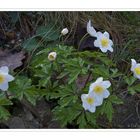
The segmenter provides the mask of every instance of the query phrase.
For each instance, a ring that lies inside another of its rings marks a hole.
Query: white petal
[[[98,79],[94,82],[99,83],[103,81],[103,77],[101,77],[97,78]]]
[[[96,95],[96,100],[95,105],[98,106],[102,105],[103,101],[103,96],[99,96],[97,97]]]
[[[94,41],[94,45],[95,47],[99,47],[100,45],[100,43],[98,39]]]
[[[110,46],[113,46],[113,41],[109,39],[109,42]]]
[[[81,97],[82,102],[84,102],[87,96],[87,94],[82,94]]]
[[[2,91],[6,91],[8,88],[8,82],[5,83],[1,84],[0,83],[0,88]]]
[[[4,73],[8,73],[9,72],[9,68],[6,66],[2,66],[1,68],[0,66],[0,71]]]
[[[100,32],[95,33],[97,34],[97,38],[102,38],[103,34]]]
[[[105,34],[103,35],[109,39],[109,33],[105,31],[103,34]]]
[[[110,81],[106,80],[108,81],[104,81],[103,80],[102,85],[104,88],[109,88],[111,85]]]
[[[96,36],[96,31],[92,25],[91,27],[91,21],[89,19],[89,22],[87,24],[87,31],[92,37],[96,37],[97,35]]]
[[[96,107],[94,106],[90,106],[90,108],[88,108],[89,111],[93,113],[96,111]]]
[[[93,92],[93,90],[96,85],[95,81],[94,83],[90,84],[89,91],[89,93],[88,94]]]
[[[140,75],[136,75],[134,72],[134,77],[140,79]]]
[[[88,94],[89,96],[94,97],[95,97],[95,93],[93,92],[93,88],[90,87]]]
[[[107,49],[102,47],[101,45],[100,47],[101,51],[104,53],[108,52],[107,51]]]
[[[136,59],[131,59],[131,71],[133,71],[137,64],[138,63],[134,60]]]
[[[109,45],[108,50],[111,52],[113,52],[113,48],[110,46]]]
[[[9,75],[6,75],[6,80],[9,82],[14,80],[15,78],[11,75],[7,74]]]
[[[103,97],[105,98],[109,98],[108,97],[110,94],[111,93],[107,90],[105,90],[104,94],[103,92]]]
[[[85,110],[87,110],[89,107],[89,105],[85,102],[83,102],[82,105]]]
[[[86,110],[90,107],[89,106],[86,101],[86,99],[88,95],[89,94],[83,94],[81,95],[82,105],[85,110]]]

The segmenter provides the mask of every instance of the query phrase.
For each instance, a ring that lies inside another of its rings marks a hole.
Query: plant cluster
[[[100,119],[105,119],[105,115],[110,124],[113,118],[113,114],[115,113],[114,106],[124,102],[116,95],[117,85],[117,80],[121,75],[124,80],[127,85],[128,83],[128,91],[133,94],[140,90],[139,85],[135,84],[136,78],[140,79],[140,64],[137,64],[135,60],[131,59],[132,63],[131,70],[134,74],[134,77],[128,77],[117,69],[116,65],[110,57],[109,58],[110,54],[106,52],[113,53],[113,48],[115,48],[108,32],[97,32],[91,24],[91,20],[87,24],[87,33],[91,36],[96,38],[94,42],[93,46],[100,49],[97,51],[79,51],[72,46],[67,46],[59,39],[69,33],[67,27],[61,31],[61,35],[58,33],[60,32],[55,25],[42,26],[37,29],[36,35],[30,38],[23,43],[22,47],[25,48],[28,53],[32,55],[32,58],[26,70],[19,74],[14,77],[8,74],[9,70],[7,66],[1,67],[0,70],[0,87],[1,91],[0,98],[0,120],[6,120],[11,115],[8,111],[8,107],[13,104],[14,100],[22,101],[24,99],[30,103],[35,106],[37,101],[44,97],[48,101],[52,101],[56,104],[52,110],[54,117],[53,119],[59,121],[62,127],[67,127],[68,124],[72,124],[76,127],[83,128],[96,128],[100,127]],[[10,82],[10,86],[8,88],[8,82]],[[14,75],[14,71],[10,73]]]

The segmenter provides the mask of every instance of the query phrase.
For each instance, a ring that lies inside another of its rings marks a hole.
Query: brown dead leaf
[[[22,51],[13,53],[8,50],[4,50],[0,49],[0,67],[3,66],[8,66],[9,68],[9,69],[13,70],[17,68],[18,67],[19,67],[23,64],[22,61],[25,57],[25,53]]]

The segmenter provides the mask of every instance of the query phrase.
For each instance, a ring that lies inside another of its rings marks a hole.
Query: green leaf
[[[128,92],[133,95],[134,94],[138,92],[139,94],[140,90],[140,84],[137,84],[137,85],[129,87],[128,88]]]
[[[31,87],[30,88],[26,90],[24,94],[28,101],[34,105],[36,105],[36,102],[38,98],[39,93],[38,95],[38,91],[40,90],[37,89],[33,86]]]
[[[53,41],[57,39],[58,39],[59,35],[60,35],[60,31],[58,27],[57,27],[53,24],[49,24],[46,26],[42,26],[38,27],[37,31],[36,32],[37,35],[41,37],[46,41]]]
[[[31,79],[26,78],[28,77],[23,76],[19,76],[15,78],[17,79],[16,80],[10,84],[10,88],[9,89],[11,92],[12,93],[16,95],[14,96],[20,100],[22,100],[22,99],[26,90],[27,89],[31,87]]]
[[[136,81],[136,78],[133,76],[129,77],[126,77],[125,79],[126,83],[130,86]]]
[[[95,51],[97,52],[93,51],[95,52],[88,51],[84,51],[82,52],[76,52],[75,55],[78,55],[84,57],[91,57],[96,58],[105,57],[106,55],[102,53]]]
[[[117,68],[113,68],[115,69],[110,69],[112,73],[111,73],[110,77],[115,78],[123,75],[123,74],[119,72]]]
[[[46,77],[46,76],[42,78],[39,80],[39,85],[42,87],[46,87],[46,86],[50,81],[51,77],[50,76]],[[44,73],[44,75],[45,75],[45,74]]]
[[[39,44],[38,43],[38,42],[35,37],[34,37],[27,39],[22,45],[22,47],[28,51],[31,51],[39,47],[41,45]]]
[[[68,84],[70,84],[74,82],[76,81],[74,80],[76,80],[78,76],[83,74],[83,75],[87,73],[88,72],[87,65],[86,65],[84,60],[80,58],[71,58],[73,59],[69,59],[65,62],[65,66],[64,70],[65,74],[67,72],[69,72]]]
[[[69,80],[68,84],[70,84],[75,81],[80,73],[80,71],[76,71],[75,73],[71,74],[71,76]]]
[[[0,107],[0,120],[7,120],[10,116],[10,112],[9,114],[8,110],[1,106]]]
[[[78,97],[73,95],[71,96],[67,96],[63,98],[60,99],[58,103],[62,106],[60,107],[64,107],[67,106],[71,103],[76,103],[76,102],[78,99]]]
[[[104,101],[104,102],[102,106],[101,105],[98,113],[98,115],[101,114],[101,115],[105,114],[107,117],[107,118],[109,121],[110,123],[112,120],[112,119],[114,111],[112,104],[109,100],[108,100]]]
[[[108,99],[113,103],[116,104],[123,104],[123,101],[115,95],[110,95]]]
[[[95,113],[86,112],[86,116],[87,120],[89,123],[90,124],[94,125],[95,127],[96,123],[96,117]]]
[[[108,101],[109,102],[106,102],[105,110],[105,114],[106,114],[109,121],[110,123],[112,120],[112,119],[114,111],[112,105],[112,103]]]
[[[79,52],[74,54],[81,56],[82,57],[89,58],[87,57],[92,58],[93,58],[100,61],[101,62],[108,66],[110,65],[114,65],[112,61],[106,56],[108,55],[98,52],[93,51],[95,52],[93,52],[89,51],[85,51],[83,52]]]
[[[59,28],[58,28],[53,24],[49,24],[46,26],[41,26],[37,28],[36,34],[32,37],[26,40],[22,45],[22,47],[26,49],[27,51],[31,51],[38,48],[39,47],[41,47],[44,40],[45,42],[57,40],[59,38],[60,32]]]
[[[27,100],[34,105],[35,105],[36,101],[39,96],[39,92],[40,90],[34,86],[31,85],[31,81],[32,83],[31,79],[28,79],[28,77],[22,76],[18,76],[17,78],[16,76],[16,80],[13,82],[14,83],[10,85],[9,91],[11,91],[14,95],[15,93],[15,98],[19,98],[17,99],[22,100],[25,96]]]
[[[60,73],[60,75],[56,78],[59,79],[60,79],[64,77],[70,73],[68,72],[64,72]]]
[[[59,120],[61,124],[62,127],[66,127],[68,123],[72,123],[74,119],[75,121],[76,117],[78,117],[81,112],[81,111],[78,110],[73,107],[74,105],[73,103],[73,106],[67,107],[60,107],[58,106],[53,110],[56,120]]]
[[[47,91],[50,92],[50,98],[58,98],[63,99],[65,97],[70,96],[74,96],[74,92],[76,92],[75,89],[76,88],[74,85],[74,87],[70,85],[62,85],[64,86],[60,86],[54,89],[52,90],[54,91]]]
[[[136,84],[138,85],[133,86],[133,90],[134,89],[138,92],[140,92],[140,84]]]
[[[138,92],[132,87],[128,87],[128,93],[132,95],[136,94]]]
[[[93,69],[93,74],[97,76],[98,78],[98,76],[102,76],[102,77],[106,78],[110,77],[109,69],[107,67],[98,65],[97,67]]]
[[[0,98],[0,106],[1,106],[5,105],[3,106],[8,105],[12,105],[13,103],[8,99],[4,98]]]
[[[84,128],[88,125],[87,124],[85,117],[85,114],[83,113],[81,114],[80,115],[77,120],[77,124],[79,124],[79,128]]]

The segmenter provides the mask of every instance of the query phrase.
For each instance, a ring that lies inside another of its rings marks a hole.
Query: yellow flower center
[[[104,38],[101,40],[101,44],[103,47],[107,47],[109,43],[108,39]]]
[[[140,75],[140,67],[136,67],[134,70],[137,75]]]
[[[94,99],[89,97],[85,100],[87,100],[88,104],[90,104],[90,105],[94,103]]]
[[[0,74],[0,84],[2,84],[3,83],[5,79],[4,75]]]
[[[50,59],[54,59],[54,56],[52,55],[49,56]]]
[[[48,57],[49,60],[51,61],[55,60],[55,58],[53,54],[50,54]]]
[[[104,90],[105,89],[101,86],[95,86],[93,90],[94,92],[98,94],[102,94]]]

